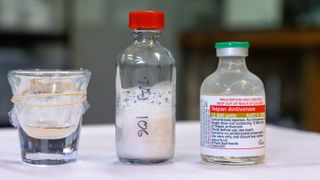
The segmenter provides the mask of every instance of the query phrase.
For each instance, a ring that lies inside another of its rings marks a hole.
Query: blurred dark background
[[[199,120],[199,91],[200,85],[204,78],[214,71],[218,63],[213,47],[214,41],[245,40],[251,43],[250,52],[247,62],[249,69],[263,80],[266,88],[267,100],[267,122],[281,126],[320,132],[320,9],[320,1],[314,0],[213,0],[205,0],[197,1],[191,0],[159,1],[143,0],[137,1],[125,0],[0,0],[0,127],[10,126],[7,113],[13,105],[10,103],[11,93],[7,78],[7,73],[9,69],[30,68],[44,68],[55,69],[86,68],[92,71],[93,75],[88,89],[90,102],[92,107],[85,115],[84,123],[114,123],[115,65],[118,54],[131,43],[131,32],[127,28],[128,12],[134,10],[160,10],[166,13],[166,27],[161,38],[162,44],[171,51],[176,59],[177,67],[177,120]]]

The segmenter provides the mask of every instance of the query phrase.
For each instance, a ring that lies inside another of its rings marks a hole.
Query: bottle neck
[[[136,30],[132,30],[132,34],[134,41],[134,43],[159,43],[160,36],[161,32],[160,30],[140,30],[134,29]]]
[[[245,57],[220,57],[219,60],[218,69],[216,70],[222,71],[220,70],[227,71],[233,71],[237,72],[248,71],[246,64]]]

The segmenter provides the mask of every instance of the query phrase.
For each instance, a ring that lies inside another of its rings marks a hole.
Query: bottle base
[[[23,155],[22,160],[26,163],[34,165],[60,165],[65,164],[72,163],[76,161],[77,154],[78,153],[74,152],[67,155],[66,154],[62,155],[58,154],[54,154],[36,153],[28,153]]]
[[[35,165],[55,165],[71,163],[76,161],[77,157],[77,153],[78,143],[80,132],[80,124],[75,132],[65,137],[57,139],[41,139],[29,136],[20,126],[19,129],[22,160],[27,163]]]
[[[224,165],[236,165],[234,166],[241,165],[248,165],[261,164],[264,162],[265,156],[266,155],[258,156],[240,157],[225,157],[217,156],[201,155],[202,162],[203,161],[209,163],[219,164]]]
[[[143,165],[154,164],[164,164],[170,162],[171,158],[159,159],[142,159],[126,158],[119,158],[119,161],[126,164],[139,164]]]

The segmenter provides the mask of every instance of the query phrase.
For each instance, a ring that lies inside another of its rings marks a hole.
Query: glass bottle
[[[203,161],[222,164],[250,164],[263,163],[265,156],[265,92],[263,84],[261,80],[247,69],[245,59],[248,54],[249,42],[219,42],[215,44],[219,63],[217,70],[206,78],[201,85],[200,110],[201,132],[201,157]]]
[[[122,52],[116,66],[116,145],[117,155],[120,161],[126,163],[138,163],[142,164],[161,163],[170,160],[174,156],[175,132],[175,95],[176,73],[174,59],[169,51],[160,44],[159,40],[161,31],[164,27],[164,13],[157,11],[134,11],[129,13],[129,27],[132,31],[133,43]]]

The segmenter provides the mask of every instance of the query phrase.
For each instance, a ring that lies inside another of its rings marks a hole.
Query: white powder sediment
[[[150,88],[145,89],[137,88],[139,87],[128,89],[122,89],[118,98],[116,118],[117,134],[117,152],[120,157],[136,159],[164,159],[173,157],[174,147],[174,134],[175,114],[174,109],[175,109],[173,89],[172,83],[168,82],[164,82]],[[137,124],[141,119],[138,117],[148,117],[143,119],[147,122],[147,129],[148,135],[143,132],[141,137],[138,136],[138,131],[142,129]],[[141,95],[143,91],[145,95]]]

